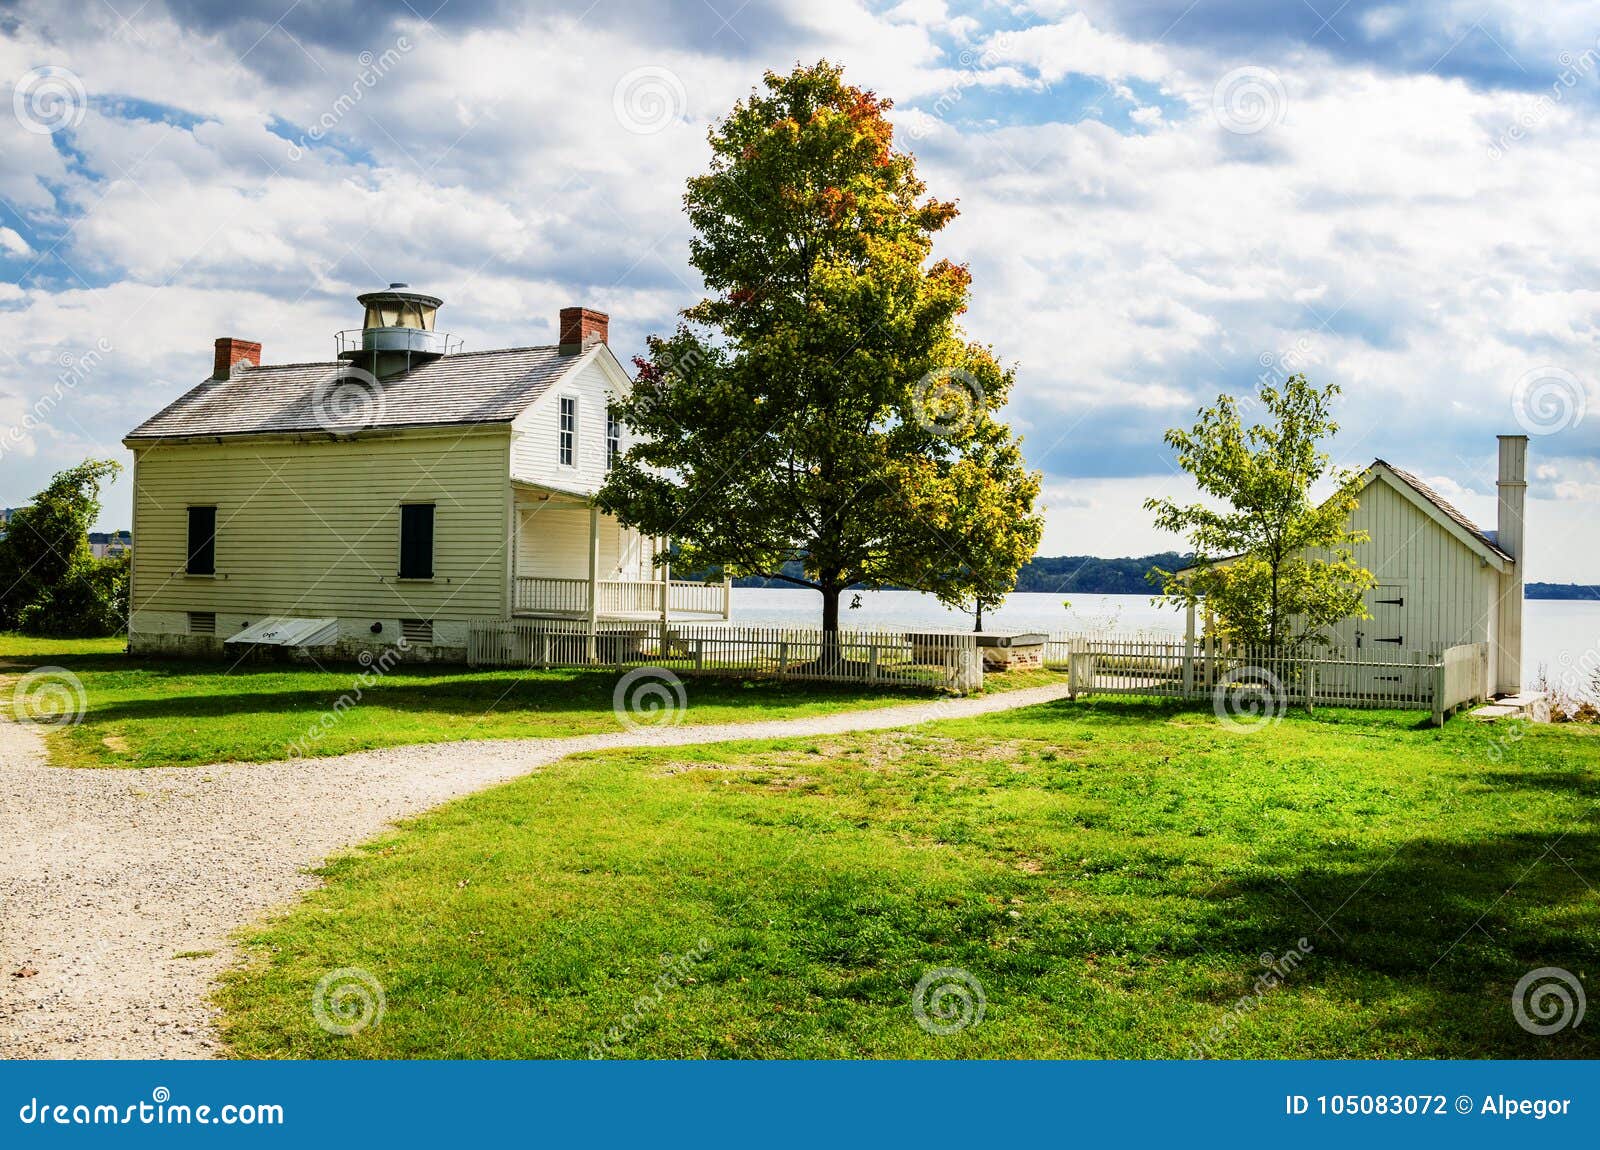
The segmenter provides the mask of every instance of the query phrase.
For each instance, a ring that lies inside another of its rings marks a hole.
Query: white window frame
[[[562,467],[577,468],[579,455],[580,409],[579,397],[575,394],[562,394],[557,396],[557,464]],[[566,438],[570,434],[564,425],[566,405],[570,402],[572,418],[570,450],[570,459],[565,458],[567,445]]]
[[[608,403],[606,413],[606,437],[605,448],[606,470],[611,470],[622,457],[623,425],[613,406]]]

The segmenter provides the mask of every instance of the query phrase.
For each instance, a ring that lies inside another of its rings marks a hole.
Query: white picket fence
[[[855,630],[838,632],[831,640],[819,629],[671,623],[664,630],[657,623],[602,623],[592,632],[578,621],[517,618],[472,620],[469,626],[467,659],[471,666],[609,667],[658,666],[693,674],[724,675],[946,689],[964,693],[982,688],[983,669],[974,635],[958,632],[943,633]]]
[[[473,620],[468,629],[468,663],[475,666],[592,667],[659,666],[686,673],[934,688],[966,693],[982,688],[985,672],[976,639],[971,633],[856,629],[839,632],[830,642],[820,629],[709,624],[601,622],[592,633],[582,621],[516,618]],[[1301,655],[1228,647],[1152,634],[1122,635],[1059,633],[1049,636],[1044,659],[1048,667],[1066,671],[1072,696],[1133,695],[1226,703],[1236,695],[1265,696],[1280,706],[1293,705],[1427,710],[1439,721],[1462,704],[1489,697],[1488,645],[1461,645],[1439,652],[1325,648]]]
[[[1309,708],[1319,703],[1358,708],[1419,709],[1432,711],[1436,722],[1465,703],[1489,697],[1487,644],[1460,645],[1437,653],[1418,651],[1382,651],[1372,648],[1324,648],[1295,656],[1269,650],[1212,646],[1201,640],[1190,642],[1169,637],[1052,635],[1046,649],[1046,665],[1067,671],[1072,695],[1119,694],[1226,702],[1232,693],[1250,693],[1274,699],[1278,705],[1301,704]]]

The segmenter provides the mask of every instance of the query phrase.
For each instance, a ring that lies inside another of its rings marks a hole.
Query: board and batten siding
[[[1377,585],[1367,596],[1368,619],[1347,619],[1328,629],[1336,646],[1366,648],[1435,651],[1458,644],[1492,641],[1499,574],[1475,552],[1379,473],[1359,495],[1359,507],[1352,517],[1351,529],[1368,533],[1369,540],[1353,548],[1355,561],[1373,573]],[[1399,645],[1380,641],[1396,638],[1404,639]]]
[[[268,440],[135,446],[135,514],[139,532],[131,591],[134,631],[170,629],[156,622],[170,613],[218,612],[218,634],[224,634],[223,618],[278,616],[337,617],[343,620],[460,620],[504,613],[507,604],[508,435],[505,426],[484,430],[409,431],[399,436],[366,436],[348,440]],[[398,580],[400,505],[434,502],[434,577],[429,580]],[[187,506],[217,506],[216,577],[185,575]]]

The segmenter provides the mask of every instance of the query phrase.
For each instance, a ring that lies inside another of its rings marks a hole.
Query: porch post
[[[659,610],[660,620],[660,630],[659,645],[662,659],[669,655],[670,570],[670,538],[662,535],[657,541],[659,554],[664,558],[659,568],[660,590]]]
[[[1183,688],[1186,697],[1192,697],[1194,693],[1194,665],[1196,622],[1196,607],[1192,598],[1187,605],[1186,618]]]
[[[518,571],[517,562],[520,543],[521,507],[517,502],[513,491],[511,513],[508,609],[506,613],[507,618],[515,617],[517,606],[517,579]]]
[[[598,587],[599,577],[599,511],[597,506],[590,505],[590,520],[587,637],[587,662],[594,663],[597,657]]]

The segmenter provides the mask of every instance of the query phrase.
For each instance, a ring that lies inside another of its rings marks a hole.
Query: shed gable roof
[[[1517,561],[1498,544],[1494,537],[1480,528],[1463,513],[1415,475],[1378,458],[1367,468],[1362,489],[1381,479],[1409,498],[1435,521],[1465,545],[1488,560],[1496,569],[1503,570],[1506,565]],[[1217,557],[1209,561],[1209,565],[1225,564],[1242,557],[1238,554]],[[1198,569],[1192,565],[1178,569],[1180,573]]]
[[[380,398],[362,409],[361,429],[509,423],[567,374],[596,356],[612,356],[602,345],[578,356],[562,356],[555,345],[450,354],[379,382]],[[237,368],[228,380],[206,380],[129,433],[128,440],[331,431],[323,400],[329,383],[346,364],[336,361]]]
[[[1403,492],[1408,488],[1434,511],[1436,519],[1442,516],[1443,525],[1459,537],[1464,536],[1463,542],[1479,553],[1503,563],[1514,563],[1516,559],[1507,552],[1486,532],[1414,474],[1397,467],[1381,459],[1375,459],[1369,470],[1370,476],[1384,475],[1398,481],[1395,485]]]

